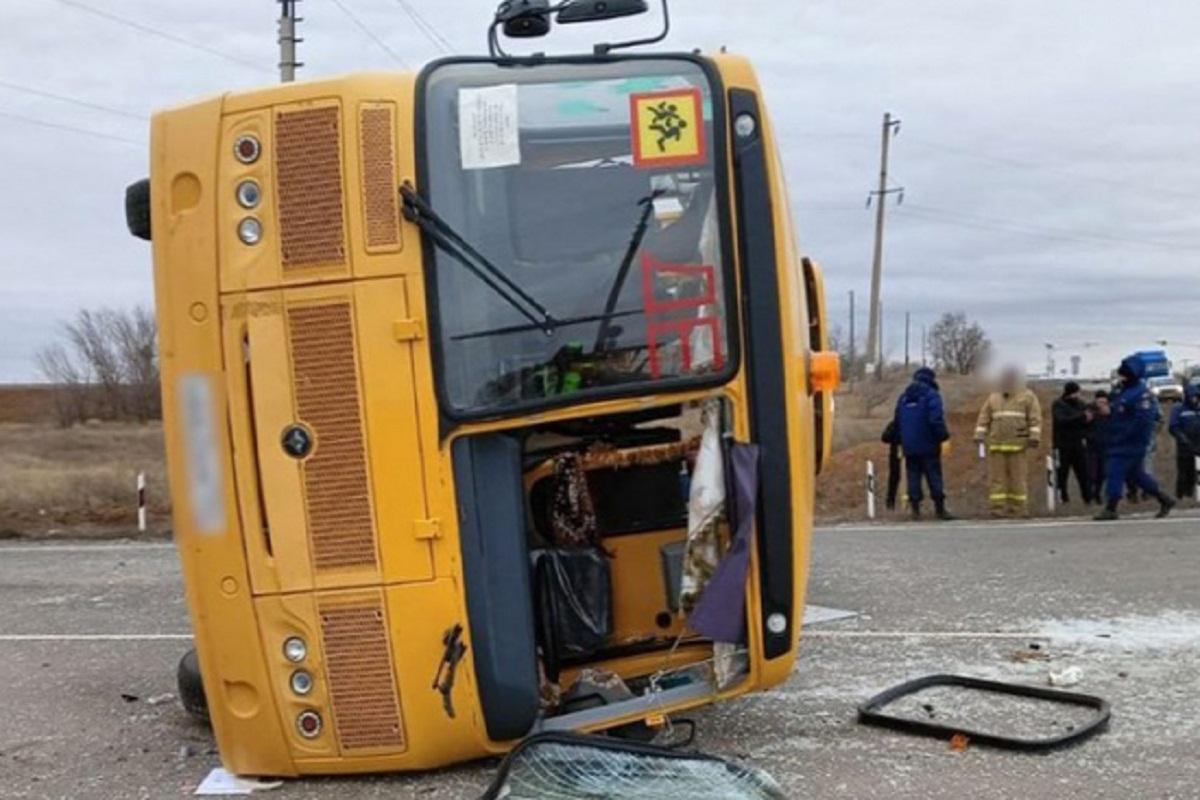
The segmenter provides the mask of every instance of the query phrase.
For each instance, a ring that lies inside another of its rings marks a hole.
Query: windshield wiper
[[[666,192],[662,189],[656,189],[638,201],[638,205],[642,206],[641,214],[607,297],[603,312],[600,316],[601,321],[593,349],[597,353],[601,352],[606,343],[617,303],[626,281],[635,255],[640,247],[646,233],[650,216],[653,210],[655,200]]]
[[[469,243],[456,231],[419,195],[411,184],[405,182],[400,189],[404,219],[418,225],[434,244],[461,264],[534,325],[548,336],[552,335],[559,323],[548,310],[519,285]]]
[[[448,338],[454,341],[465,341],[475,339],[526,332],[541,329],[541,323],[523,324],[500,327],[485,330],[453,335]],[[643,308],[609,312],[608,314],[594,314],[585,316],[556,319],[556,327],[563,328],[600,321],[605,319],[612,320],[620,318],[642,315],[645,313]]]

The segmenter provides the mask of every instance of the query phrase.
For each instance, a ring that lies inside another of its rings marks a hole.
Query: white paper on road
[[[521,161],[518,110],[518,90],[515,83],[489,87],[475,88],[463,88],[459,90],[459,126],[461,165],[464,170],[482,169],[518,165]]]
[[[212,770],[201,783],[194,793],[195,796],[235,796],[248,795],[254,792],[275,789],[282,786],[282,781],[270,781],[252,778],[243,778],[234,775],[219,767]]]
[[[804,626],[857,617],[859,613],[854,611],[821,606],[807,603],[804,609],[803,622]]]

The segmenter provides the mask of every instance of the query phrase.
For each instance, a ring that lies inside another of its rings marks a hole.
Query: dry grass
[[[136,521],[136,475],[141,470],[147,474],[151,531],[169,527],[169,497],[166,485],[161,425],[106,423],[61,429],[50,423],[12,423],[0,412],[0,535],[40,535],[71,525],[73,535],[92,529],[128,532]],[[878,439],[892,412],[892,401],[875,406],[869,414],[854,391],[838,394],[834,453],[818,483],[817,514],[822,522],[865,519],[864,465],[867,458],[876,462],[881,511],[886,480],[887,448]],[[984,396],[982,387],[970,380],[943,381],[953,444],[945,464],[950,507],[959,516],[974,517],[986,515],[986,476],[971,440],[976,411]],[[1047,441],[1038,457],[1031,456],[1031,513],[1046,514],[1043,464],[1050,447]],[[1160,440],[1156,473],[1167,490],[1174,489],[1174,444],[1164,431]],[[37,408],[33,393],[21,392],[23,416],[33,416]],[[1044,393],[1042,399],[1047,421],[1052,394]],[[903,387],[894,380],[888,384],[893,398]],[[0,402],[17,396],[0,386]],[[1067,510],[1079,514],[1083,508],[1076,503]]]
[[[140,470],[147,474],[151,529],[162,527],[169,512],[161,426],[109,423],[62,429],[50,424],[0,424],[0,531],[34,534],[43,533],[63,525],[128,526],[136,523],[136,475]]]

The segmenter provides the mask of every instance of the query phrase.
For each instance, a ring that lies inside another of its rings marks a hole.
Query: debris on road
[[[1077,685],[1081,682],[1083,675],[1083,670],[1077,666],[1069,666],[1059,671],[1051,670],[1048,675],[1048,683],[1053,686],[1066,688]]]
[[[1015,651],[1011,656],[1012,661],[1018,663],[1025,663],[1033,661],[1049,661],[1051,657],[1036,644],[1031,644],[1029,649]]]
[[[1111,715],[1108,702],[1098,697],[1027,685],[1006,683],[960,675],[934,674],[906,682],[881,692],[858,706],[858,719],[860,723],[908,733],[946,739],[953,745],[961,737],[974,743],[1027,752],[1044,751],[1075,744],[1105,728]],[[920,719],[913,704],[925,692],[939,696],[939,721],[934,722],[933,703],[926,702],[919,706],[929,718]],[[981,718],[996,717],[998,711],[1003,714],[1003,722],[989,731],[974,730]],[[1055,720],[1038,720],[1040,707],[1051,704],[1058,708]],[[997,696],[1007,698],[1007,705],[997,709],[994,700]],[[899,708],[890,714],[884,710],[894,704]],[[963,717],[973,720],[970,725]]]
[[[773,778],[761,770],[705,754],[689,753],[654,745],[627,741],[614,737],[555,732],[537,734],[522,741],[501,763],[495,780],[483,800],[540,800],[551,797],[562,798],[590,797],[663,799],[680,797],[728,800],[783,800],[787,796]]]
[[[282,786],[282,781],[271,781],[252,778],[244,778],[236,776],[219,767],[213,769],[195,790],[194,795],[203,797],[220,796],[239,796],[248,795],[254,792],[276,789]]]

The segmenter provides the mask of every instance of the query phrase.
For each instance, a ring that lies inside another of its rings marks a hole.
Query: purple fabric
[[[734,497],[730,515],[736,526],[735,534],[728,551],[719,563],[688,620],[688,625],[692,630],[717,642],[740,643],[745,640],[746,586],[754,528],[758,487],[759,449],[757,445],[736,443],[731,447],[730,460]]]

